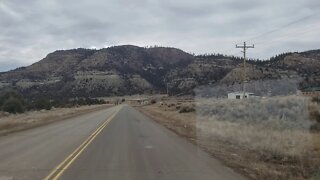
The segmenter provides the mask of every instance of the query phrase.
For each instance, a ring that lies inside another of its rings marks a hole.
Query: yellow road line
[[[75,150],[61,163],[55,168],[51,172],[45,179],[46,180],[53,179],[55,180],[59,178],[63,173],[77,158],[87,147],[96,137],[108,124],[116,115],[120,110],[120,109],[115,112],[98,128]]]

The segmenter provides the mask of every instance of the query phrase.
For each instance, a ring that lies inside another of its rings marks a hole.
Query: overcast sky
[[[293,51],[302,51],[312,49],[320,49],[320,0],[178,0],[89,0],[85,1],[75,0],[0,0],[0,71],[4,71],[18,67],[29,65],[42,59],[49,53],[58,49],[85,48],[101,48],[116,45],[130,44],[141,46],[157,45],[174,47],[197,54],[208,53],[219,53],[240,55],[240,49],[235,49],[235,44],[246,41],[250,44],[255,44],[257,48],[249,50],[248,56],[263,59],[282,52]]]

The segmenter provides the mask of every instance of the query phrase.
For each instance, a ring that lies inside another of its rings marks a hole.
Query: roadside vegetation
[[[113,106],[109,104],[104,105],[89,105],[77,107],[65,108],[54,108],[49,111],[45,110],[37,111],[28,111],[24,113],[18,114],[13,114],[2,112],[0,110],[0,136],[15,132],[24,130],[40,126],[59,121],[68,119],[77,116],[83,115],[87,113],[104,109]]]
[[[55,100],[43,98],[35,99],[25,99],[22,95],[15,91],[8,91],[0,94],[0,111],[2,111],[14,114],[18,113],[22,113],[26,111],[39,110],[49,110],[53,108],[63,108],[74,107],[78,106],[89,105],[106,104],[107,103],[103,100],[99,99],[85,98],[63,99],[59,99]]]
[[[316,176],[320,169],[320,128],[319,121],[320,113],[320,106],[318,98],[309,98],[294,96],[278,97],[262,99],[235,100],[219,99],[197,99],[193,102],[173,99],[165,99],[156,105],[148,106],[141,108],[142,111],[151,116],[157,121],[175,132],[187,138],[205,150],[235,169],[245,174],[252,179],[309,179]]]

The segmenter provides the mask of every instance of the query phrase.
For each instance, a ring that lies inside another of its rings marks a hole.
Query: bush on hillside
[[[156,102],[155,98],[154,100],[153,98],[150,102],[151,104],[155,104]]]
[[[45,99],[39,99],[35,101],[33,105],[34,107],[34,109],[39,110],[44,110],[42,109],[49,110],[52,108],[52,105],[49,100]]]
[[[313,97],[312,100],[313,102],[320,103],[320,96],[316,96],[318,97]]]
[[[24,107],[20,99],[13,97],[11,97],[4,101],[4,102],[2,106],[2,110],[6,112],[13,113],[20,113],[24,112]]]
[[[85,101],[86,105],[90,105],[101,104],[105,104],[106,102],[104,100],[100,99],[96,99],[86,98]]]
[[[1,107],[4,103],[6,101],[10,98],[13,97],[17,99],[23,103],[21,104],[24,104],[24,100],[22,96],[22,95],[15,91],[6,91],[8,92],[4,92],[3,95],[1,92],[0,101],[0,105]]]
[[[194,112],[195,110],[195,108],[188,106],[184,106],[180,108],[179,113],[183,113]]]
[[[66,99],[62,100],[56,100],[51,103],[52,104],[56,107],[60,107],[65,108],[65,107],[67,108],[77,106],[89,105],[102,104],[106,104],[106,102],[102,99],[83,98],[75,98],[77,99],[70,100]]]
[[[102,104],[106,104],[105,100],[100,99],[90,98],[86,98],[64,99],[60,99],[52,100],[44,98],[33,100],[24,99],[22,95],[15,91],[7,91],[5,92],[0,92],[0,110],[5,111],[11,113],[21,113],[25,111],[34,110],[49,110],[53,107],[69,108],[77,106],[88,105]],[[125,102],[125,99],[121,100]]]

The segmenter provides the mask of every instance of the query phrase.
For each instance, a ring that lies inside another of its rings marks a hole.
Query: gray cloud
[[[255,43],[257,48],[249,51],[249,56],[257,58],[266,58],[285,51],[301,51],[309,49],[316,49],[320,47],[320,43],[317,39],[320,34],[320,23],[319,19],[320,5],[319,0],[245,0],[241,1],[233,0],[174,0],[93,0],[87,1],[65,0],[32,0],[24,2],[17,0],[0,0],[0,24],[1,28],[0,39],[0,71],[31,64],[43,58],[47,54],[57,49],[65,49],[81,47],[88,48],[93,47],[102,48],[106,46],[126,44],[133,44],[142,46],[153,45],[159,45],[177,47],[189,52],[193,52],[197,54],[218,52],[222,53],[239,55],[239,49],[234,48],[234,44],[253,39],[247,43]]]

